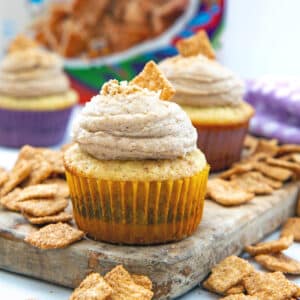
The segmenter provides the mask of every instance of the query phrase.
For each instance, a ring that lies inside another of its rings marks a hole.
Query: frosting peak
[[[173,159],[184,156],[188,153],[196,149],[197,134],[187,115],[177,104],[165,101],[159,100],[159,93],[124,82],[111,81],[104,85],[100,94],[92,98],[90,102],[86,104],[82,111],[79,119],[73,129],[73,138],[79,145],[82,150],[101,160],[126,160],[149,159]]]
[[[14,51],[10,53],[5,57],[0,66],[0,93],[6,95],[14,97],[30,97],[47,96],[66,92],[69,88],[69,83],[67,78],[62,69],[63,67],[62,62],[57,55],[45,50],[35,47],[33,48],[28,48],[24,50]]]
[[[199,54],[200,55],[185,57],[179,55],[171,58],[166,59],[158,65],[175,88],[176,89],[176,93],[172,101],[185,105],[201,107],[216,106],[232,106],[239,105],[243,95],[243,86],[242,81],[237,78],[232,72],[221,65],[216,61]]]

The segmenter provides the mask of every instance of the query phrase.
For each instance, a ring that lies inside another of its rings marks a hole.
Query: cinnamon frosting
[[[116,81],[109,81],[102,89],[100,94],[92,98],[90,102],[85,105],[78,120],[73,129],[73,138],[79,145],[81,149],[96,158],[102,160],[131,160],[154,159],[173,159],[184,156],[196,149],[196,144],[197,136],[196,131],[185,112],[175,103],[159,100],[159,93],[148,90],[135,85],[128,85],[125,81],[120,84]]]
[[[176,90],[176,93],[172,100],[182,105],[201,107],[220,106],[235,106],[240,104],[243,94],[243,86],[242,81],[237,78],[232,72],[221,65],[216,61],[214,61],[200,54],[196,56],[184,57],[179,55],[171,58],[166,59],[159,64],[159,66]]]
[[[63,71],[62,62],[58,56],[45,50],[36,47],[28,49],[17,51],[10,53],[5,57],[0,66],[0,94],[8,96],[20,98],[46,96],[63,93],[69,90],[69,83],[67,78]]]

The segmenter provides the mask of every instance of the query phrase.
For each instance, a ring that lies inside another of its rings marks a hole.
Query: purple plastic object
[[[300,144],[300,79],[285,79],[263,78],[264,79],[253,80],[246,82],[246,89],[245,100],[255,107],[256,113],[250,123],[250,130],[253,134],[270,138],[275,138],[284,143],[295,143]]]
[[[13,147],[20,147],[26,144],[34,146],[49,146],[57,144],[63,140],[65,132],[73,107],[68,107],[70,108],[53,111],[20,111],[16,110],[0,109],[0,144],[4,146]]]

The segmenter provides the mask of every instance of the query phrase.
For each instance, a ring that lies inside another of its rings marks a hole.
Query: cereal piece
[[[300,153],[292,153],[291,156],[291,160],[296,163],[300,163]]]
[[[244,142],[244,147],[249,150],[250,153],[253,153],[256,149],[258,143],[258,139],[253,136],[248,134],[245,139]]]
[[[74,291],[69,299],[70,300],[105,300],[110,298],[108,297],[112,294],[113,290],[112,289],[100,274],[96,273],[92,273],[86,277]]]
[[[264,152],[258,152],[260,153],[256,153],[243,159],[240,163],[250,163],[254,169],[254,164],[255,162],[264,161],[265,161],[269,156],[270,155]]]
[[[244,163],[246,164],[238,164],[234,166],[230,169],[225,171],[217,176],[220,177],[222,179],[227,179],[231,177],[232,175],[236,174],[240,174],[253,170],[254,167],[253,164],[249,163]]]
[[[68,205],[68,200],[63,198],[56,198],[54,199],[43,199],[27,200],[22,202],[18,202],[18,206],[21,211],[26,214],[37,217],[41,217],[54,215],[64,210]]]
[[[263,254],[276,253],[280,252],[288,248],[292,245],[293,241],[293,235],[289,235],[287,236],[282,237],[278,240],[265,242],[259,243],[257,245],[253,246],[249,246],[245,247],[245,251],[249,253],[250,255],[255,256],[259,254]]]
[[[54,162],[50,160],[51,154],[50,156],[49,151],[54,152],[53,150],[49,150],[45,148],[36,148],[26,145],[20,150],[18,159],[16,165],[21,161],[29,161],[32,165],[32,171],[28,181],[26,183],[27,186],[40,183],[48,178],[52,175],[54,166],[55,166]]]
[[[300,241],[300,218],[294,217],[293,218],[289,218],[283,226],[281,233],[282,238],[283,237],[293,235],[294,239],[294,241]]]
[[[260,172],[264,175],[273,179],[281,181],[286,181],[292,177],[293,173],[289,170],[283,168],[271,166],[263,162],[256,162],[254,166],[255,170],[259,171]]]
[[[259,139],[258,142],[257,146],[255,150],[254,154],[261,153],[266,153],[269,157],[273,157],[277,154],[279,146],[278,145],[278,141],[274,139],[270,140],[264,139]]]
[[[296,210],[296,214],[299,218],[300,216],[300,193],[298,193],[297,205]]]
[[[176,44],[176,47],[181,55],[185,57],[194,56],[201,54],[205,56],[210,59],[215,59],[216,57],[208,36],[205,30],[201,30],[191,37],[184,39],[179,40]]]
[[[245,295],[241,293],[239,294],[226,296],[226,297],[219,299],[222,300],[262,300],[260,299],[259,298],[255,296]]]
[[[113,289],[113,293],[111,296],[111,300],[125,299],[132,300],[145,300],[152,299],[153,295],[153,292],[135,283],[129,273],[122,266],[118,266],[105,275],[104,279]]]
[[[296,294],[297,290],[296,286],[285,278],[285,276],[281,272],[267,273],[257,272],[253,272],[243,278],[243,282],[246,290],[249,295],[257,296],[261,300],[283,300],[288,299],[292,297]]]
[[[281,181],[275,180],[265,176],[264,175],[260,173],[261,175],[261,180],[266,183],[274,189],[278,189],[282,187],[283,183]]]
[[[11,53],[22,50],[23,52],[26,48],[27,49],[38,47],[38,44],[33,40],[24,35],[18,35],[11,43],[8,49],[8,52]]]
[[[285,168],[290,170],[298,174],[300,174],[300,165],[298,163],[286,161],[285,160],[270,158],[269,158],[265,161],[270,165],[271,165]]]
[[[231,288],[238,284],[242,281],[243,277],[252,272],[253,272],[253,268],[247,261],[236,256],[230,256],[226,258],[212,269],[212,272],[208,279],[204,282],[203,286],[207,289],[214,292],[219,294],[223,294]]]
[[[2,186],[8,181],[9,177],[9,176],[8,172],[4,169],[0,167],[0,187]]]
[[[157,66],[154,61],[151,61],[146,64],[144,68],[130,83],[130,84],[134,84],[139,86],[143,88],[147,88],[150,90],[157,91],[161,91],[160,98],[164,100],[169,100],[175,94],[175,90],[171,84],[163,74]]]
[[[52,166],[46,161],[41,159],[37,159],[33,161],[32,166],[32,172],[29,178],[28,182],[26,182],[26,186],[37,184],[39,184],[50,176],[52,172]]]
[[[33,185],[25,188],[20,192],[18,200],[21,201],[43,198],[54,198],[57,193],[58,189],[58,186],[54,184],[39,184],[37,185]]]
[[[281,145],[278,150],[278,156],[279,156],[291,153],[300,153],[300,145],[290,144],[283,144],[285,145]]]
[[[10,192],[5,196],[1,198],[0,199],[0,204],[7,209],[13,211],[19,212],[20,210],[18,204],[18,198],[21,191],[21,189],[19,188],[15,188],[14,190]]]
[[[89,37],[88,33],[82,25],[81,23],[74,21],[76,20],[69,19],[63,23],[62,34],[60,46],[59,51],[62,55],[69,58],[77,56],[82,53],[85,49],[87,49]]]
[[[240,283],[228,289],[225,293],[227,295],[240,294],[244,293],[245,289],[243,285],[243,284]]]
[[[273,192],[273,188],[267,183],[263,180],[263,175],[260,174],[262,173],[256,172],[249,172],[241,174],[232,176],[232,182],[236,183],[239,186],[244,190],[249,192],[252,193],[259,195],[271,194]]]
[[[274,254],[264,254],[256,256],[254,258],[257,262],[270,271],[278,271],[289,274],[299,275],[300,273],[300,262],[289,257],[282,253],[276,253]]]
[[[41,217],[37,217],[31,216],[26,214],[24,215],[31,224],[39,225],[52,223],[65,222],[71,221],[73,217],[72,214],[68,213],[63,211],[55,215]]]
[[[68,185],[66,181],[66,180],[59,178],[51,178],[44,181],[43,184],[54,184],[58,187],[56,195],[57,197],[68,198],[70,195],[70,193]]]
[[[0,192],[0,196],[4,196],[5,195],[11,191],[21,183],[29,176],[32,169],[32,165],[28,162],[26,161],[22,161],[15,166],[9,175],[9,179],[6,182]]]
[[[41,154],[47,161],[52,167],[52,174],[57,175],[63,175],[65,174],[65,170],[63,162],[63,154],[61,151],[57,151],[45,148],[41,148],[40,151]]]
[[[145,289],[152,290],[152,283],[151,281],[147,276],[141,275],[132,274],[131,276],[133,280],[136,284],[141,286],[145,288]]]
[[[227,206],[239,205],[247,202],[253,199],[254,198],[254,194],[246,191],[240,188],[237,184],[220,179],[216,178],[217,179],[212,179],[208,181],[207,190],[207,195],[218,203]]]
[[[44,249],[48,249],[63,248],[73,243],[82,239],[84,235],[84,232],[74,228],[67,224],[63,223],[59,223],[55,224],[51,224],[44,227],[39,230],[34,232],[30,234],[25,238],[25,242],[26,242],[38,248]]]
[[[63,153],[68,150],[68,149],[74,145],[74,142],[69,142],[71,143],[64,144],[60,149],[62,153]]]

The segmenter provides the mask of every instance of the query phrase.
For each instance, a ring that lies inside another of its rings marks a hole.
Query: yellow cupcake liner
[[[209,169],[208,164],[202,171],[190,177],[176,180],[156,181],[115,181],[84,177],[67,168],[66,174],[72,200],[74,217],[78,227],[94,239],[113,243],[128,244],[155,244],[181,240],[194,232],[201,221]]]

